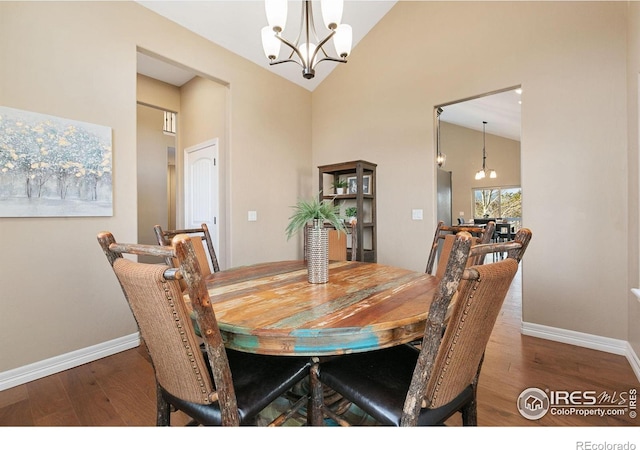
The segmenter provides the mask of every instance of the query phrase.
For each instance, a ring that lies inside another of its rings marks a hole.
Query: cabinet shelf
[[[355,194],[335,194],[333,195],[323,195],[323,199],[332,200],[330,199],[340,200],[357,199],[359,195]],[[373,194],[363,194],[362,197],[366,199],[373,199],[375,198]]]
[[[338,179],[349,182],[349,193],[343,194],[326,195],[320,194],[321,200],[334,200],[341,208],[341,213],[344,217],[344,210],[348,207],[355,207],[357,211],[356,216],[357,221],[356,230],[356,261],[377,262],[376,221],[376,164],[366,161],[359,160],[334,164],[318,166],[319,172],[319,192],[334,192],[328,187]],[[348,258],[351,259],[351,249],[348,249]]]

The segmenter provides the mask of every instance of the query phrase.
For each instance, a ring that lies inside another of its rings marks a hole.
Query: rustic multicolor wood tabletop
[[[379,264],[356,262],[331,262],[329,268],[329,281],[325,284],[312,284],[307,281],[307,273],[304,261],[283,261],[242,267],[215,273],[207,277],[207,286],[226,347],[242,351],[274,355],[297,355],[320,356],[366,351],[388,347],[411,341],[423,334],[428,310],[437,285],[436,278],[427,274]]]

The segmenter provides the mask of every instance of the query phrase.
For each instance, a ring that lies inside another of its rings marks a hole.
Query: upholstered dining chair
[[[271,403],[308,375],[310,363],[307,357],[277,357],[239,352],[225,349],[208,293],[191,238],[186,235],[178,235],[172,239],[172,246],[158,246],[117,243],[110,232],[100,232],[98,240],[121,286],[147,348],[153,365],[157,388],[157,425],[170,425],[170,415],[172,408],[183,412],[200,425],[254,425],[259,413]],[[123,257],[123,254],[149,255],[177,259],[179,268],[172,268],[167,265],[139,263]],[[196,313],[196,319],[203,336],[205,352],[201,351],[180,285],[179,279],[186,281],[190,303]]]
[[[358,406],[382,425],[407,426],[440,425],[455,413],[461,413],[463,425],[477,425],[476,391],[485,349],[496,320],[522,257],[531,237],[530,230],[523,230],[520,243],[507,248],[502,246],[511,244],[492,243],[469,247],[466,257],[472,252],[485,255],[502,247],[509,255],[502,261],[466,268],[456,284],[451,270],[461,271],[465,266],[466,260],[457,259],[457,263],[449,260],[446,274],[431,305],[421,349],[408,345],[402,345],[376,351],[342,356],[321,363],[317,375],[320,384],[335,391]],[[456,291],[457,299],[448,322],[445,327],[445,317],[448,304]],[[457,237],[452,251],[460,254],[460,237]],[[315,395],[322,390],[316,388]]]
[[[165,246],[169,246],[173,237],[180,234],[188,234],[193,240],[194,249],[198,258],[202,272],[206,275],[216,272],[220,270],[218,261],[211,236],[208,227],[206,223],[202,223],[200,228],[185,229],[165,230],[159,225],[154,225],[154,230],[158,244]],[[175,261],[167,261],[167,264],[175,267]]]
[[[436,264],[436,258],[440,261],[447,261],[448,255],[454,240],[452,236],[462,231],[468,232],[475,238],[473,244],[485,244],[490,242],[494,236],[495,228],[495,222],[488,222],[484,227],[463,225],[461,226],[446,226],[443,221],[439,221],[436,228],[427,263],[425,272],[430,274],[434,272],[434,264],[436,267],[435,277],[441,278],[447,264]],[[474,258],[470,261],[470,265],[482,264],[483,261],[478,258]]]

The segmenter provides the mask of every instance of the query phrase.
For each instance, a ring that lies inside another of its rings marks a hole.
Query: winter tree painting
[[[112,128],[0,106],[0,217],[112,216]]]

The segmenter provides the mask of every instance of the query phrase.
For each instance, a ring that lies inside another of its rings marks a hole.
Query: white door
[[[218,139],[216,138],[186,149],[185,150],[185,171],[184,175],[185,187],[185,228],[199,228],[202,223],[207,223],[219,261],[222,265],[219,242],[219,222],[218,218],[219,208]]]

